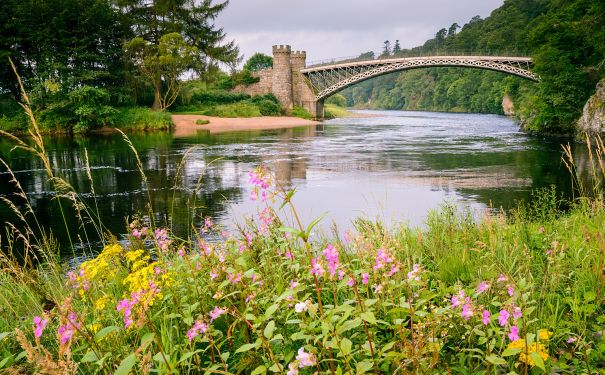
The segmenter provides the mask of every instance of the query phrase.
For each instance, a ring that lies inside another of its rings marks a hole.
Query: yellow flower
[[[101,327],[102,326],[98,323],[92,323],[87,326],[88,329],[94,333],[97,333]]]
[[[104,296],[102,297],[98,298],[94,305],[94,309],[97,310],[103,310],[108,302],[112,299],[111,298],[110,296]]]
[[[540,329],[542,330],[539,330],[538,336],[541,341],[547,341],[553,334],[553,332],[544,329]]]
[[[523,349],[525,346],[525,340],[523,339],[518,339],[514,341],[510,343],[509,342],[508,348],[515,349]]]
[[[137,251],[132,251],[128,252],[124,255],[126,259],[130,262],[134,262],[136,260],[143,254],[143,250],[135,250]]]

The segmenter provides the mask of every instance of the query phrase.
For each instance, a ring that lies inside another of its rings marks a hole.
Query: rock
[[[585,133],[592,135],[598,135],[605,136],[605,79],[602,79],[597,85],[596,93],[588,100],[583,109],[583,113],[578,122],[577,129],[578,127],[578,137],[583,138]]]
[[[515,111],[514,104],[512,100],[508,94],[505,94],[502,100],[502,107],[503,111],[506,116],[513,116],[515,115]]]

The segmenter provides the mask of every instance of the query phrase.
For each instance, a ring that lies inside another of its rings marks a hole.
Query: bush
[[[343,95],[339,94],[335,94],[326,99],[325,104],[331,104],[335,105],[339,107],[346,107],[347,105],[347,101],[345,97]]]
[[[27,117],[23,114],[16,114],[12,115],[0,115],[0,130],[2,130],[11,133],[19,133],[24,132],[27,130],[29,123]]]
[[[292,111],[292,116],[310,120],[314,119],[313,118],[313,117],[305,108],[298,106],[294,106],[293,110]]]
[[[173,128],[173,122],[169,113],[154,111],[148,108],[138,107],[133,108],[123,108],[116,112],[112,117],[112,123],[116,128],[132,130],[167,130]]]
[[[328,119],[339,118],[347,117],[351,114],[345,108],[332,104],[326,104],[324,108],[324,117]]]
[[[263,116],[276,116],[281,114],[281,104],[277,98],[272,94],[268,94],[264,95],[257,95],[251,98],[249,101],[258,107],[260,111]]]
[[[219,90],[214,91],[206,91],[194,93],[191,97],[191,103],[194,104],[205,105],[210,106],[214,105],[229,104],[235,103],[247,100],[251,98],[251,96],[247,94],[243,93],[235,93]]]
[[[210,123],[210,121],[205,119],[197,119],[195,122],[196,125],[206,125]]]
[[[250,103],[242,102],[240,103],[236,103],[223,105],[219,105],[209,109],[206,113],[210,116],[213,116],[230,118],[243,117],[241,118],[252,117],[258,117],[262,115],[259,109],[256,105]]]

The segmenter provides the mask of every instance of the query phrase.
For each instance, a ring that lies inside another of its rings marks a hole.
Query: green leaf
[[[97,342],[101,340],[108,335],[113,332],[119,329],[119,327],[115,326],[109,326],[103,328],[95,334],[94,338]]]
[[[129,374],[131,370],[134,366],[136,363],[136,357],[135,353],[131,353],[131,354],[122,360],[119,366],[113,374],[114,375],[125,375]]]
[[[274,304],[267,308],[267,309],[265,313],[265,319],[267,319],[273,316],[274,313],[278,310],[279,306],[278,304]]]
[[[504,359],[495,354],[491,353],[493,354],[488,355],[486,358],[487,361],[495,365],[502,365],[507,363]]]
[[[502,356],[504,357],[513,356],[522,352],[522,349],[516,348],[507,348],[502,352]]]
[[[185,361],[187,360],[196,354],[201,352],[205,350],[201,349],[198,349],[198,350],[188,352],[182,355],[178,362],[180,363]]]
[[[371,324],[376,324],[376,319],[373,313],[374,312],[368,311],[365,312],[360,314],[360,318],[367,322]]]
[[[531,360],[533,360],[534,364],[544,372],[546,371],[545,369],[545,365],[542,357],[536,352],[531,352],[530,355]]]
[[[12,333],[10,332],[3,332],[1,333],[0,334],[0,341],[1,341],[7,337]]]
[[[307,228],[305,232],[307,238],[308,238],[313,228],[326,216],[328,212],[324,212],[311,222]]]
[[[2,361],[0,361],[0,369],[2,369],[13,357],[13,356],[9,354],[9,355],[2,359]]]
[[[267,369],[265,366],[261,365],[259,366],[251,372],[251,375],[265,375],[267,371]]]
[[[89,351],[82,357],[83,358],[79,361],[84,363],[91,362],[95,362],[99,360],[99,359],[94,351]]]
[[[366,373],[372,369],[373,368],[373,364],[371,362],[364,361],[356,363],[356,373],[358,374],[362,374]]]
[[[144,350],[154,341],[155,335],[154,333],[146,333],[141,339],[140,351]]]
[[[302,237],[303,234],[304,233],[299,230],[295,228],[289,227],[281,227],[277,229],[282,232],[287,232],[291,233],[296,237]]]
[[[272,319],[266,326],[263,333],[264,335],[267,339],[271,339],[273,337],[273,333],[275,329],[275,323]]]
[[[347,338],[343,338],[340,343],[340,350],[343,355],[346,356],[350,354],[352,350],[352,341]]]
[[[356,319],[346,321],[346,322],[336,328],[338,334],[341,334],[350,330],[358,327],[362,324],[362,320],[358,318],[354,318]]]
[[[257,347],[257,344],[255,343],[251,343],[249,344],[245,344],[241,346],[237,349],[235,353],[241,353],[246,352]]]

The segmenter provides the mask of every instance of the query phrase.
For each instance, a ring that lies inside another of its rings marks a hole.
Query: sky
[[[362,52],[371,51],[381,52],[384,40],[390,40],[392,46],[395,40],[399,38],[402,48],[409,48],[423,44],[428,39],[432,38],[439,29],[448,27],[455,22],[462,26],[477,14],[484,19],[495,9],[502,5],[505,0],[296,0],[231,0],[228,6],[217,18],[216,25],[224,28],[229,40],[235,40],[246,59],[256,52],[260,52],[271,55],[271,46],[277,44],[290,44],[293,50],[307,50],[307,62],[357,55]]]

